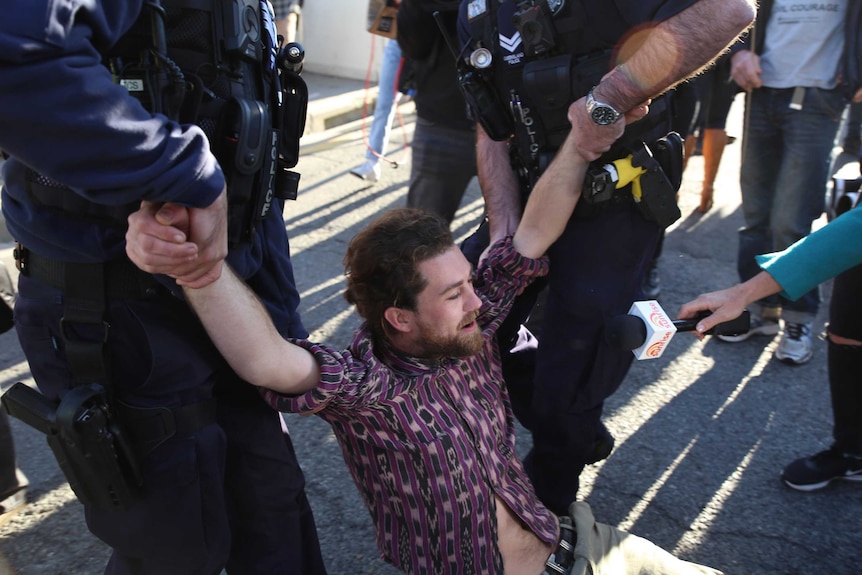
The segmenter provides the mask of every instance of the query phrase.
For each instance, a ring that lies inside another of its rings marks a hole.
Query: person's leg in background
[[[393,39],[388,39],[385,46],[379,74],[377,98],[365,155],[366,159],[364,163],[349,172],[355,176],[370,182],[377,182],[381,174],[380,160],[386,155],[392,125],[401,95],[398,89],[398,78],[401,62],[401,51],[397,41]]]
[[[740,178],[744,224],[740,230],[737,260],[737,270],[741,282],[749,279],[761,270],[754,259],[756,255],[773,251],[773,241],[770,225],[770,215],[776,188],[776,180],[782,165],[784,137],[780,129],[780,118],[772,118],[774,112],[783,104],[788,106],[789,100],[772,102],[780,95],[779,91],[761,88],[750,93],[746,100],[746,122],[743,133]],[[751,326],[747,333],[737,336],[716,335],[719,340],[727,342],[740,342],[756,336],[774,337],[779,331],[780,299],[776,296],[771,296],[750,306]]]
[[[724,149],[728,142],[728,136],[726,130],[726,123],[728,114],[738,88],[729,75],[729,58],[725,56],[719,60],[708,75],[708,84],[702,103],[704,112],[700,136],[704,163],[704,176],[698,213],[707,213],[713,205],[713,190]]]
[[[811,232],[812,223],[824,212],[826,187],[829,179],[829,168],[834,142],[845,105],[845,99],[840,89],[828,90],[806,88],[802,110],[791,110],[787,101],[782,108],[781,128],[785,144],[782,169],[772,176],[775,180],[775,195],[771,210],[770,222],[773,244],[768,251],[781,251]],[[820,299],[819,290],[814,289],[793,302],[782,297],[783,332],[775,353],[775,358],[789,365],[799,365],[808,362],[813,354],[812,339],[813,323],[819,308]]]
[[[6,410],[0,407],[0,525],[26,502],[27,479],[18,467],[11,428]],[[13,281],[6,266],[0,260],[0,333],[5,333],[13,327],[13,312],[15,297]]]
[[[438,125],[418,117],[412,145],[411,175],[406,203],[407,207],[424,209],[438,214],[451,223],[460,204],[467,186],[476,173],[475,131],[471,130],[462,130]]]
[[[710,79],[714,71],[710,69],[702,74],[676,87],[672,93],[672,129],[680,135],[684,141],[683,171],[685,171],[689,160],[695,153],[697,146],[699,133],[705,120],[705,105]]]
[[[7,413],[4,409],[0,408],[0,526],[25,503],[28,484],[27,477],[18,469],[11,428]]]
[[[284,43],[298,42],[301,36],[300,31],[300,21],[302,10],[302,0],[276,0],[273,4],[276,17],[275,23],[278,34],[284,38]]]
[[[828,376],[834,422],[832,446],[827,450],[795,460],[783,470],[782,479],[788,486],[798,490],[811,491],[825,487],[834,479],[843,479],[862,482],[862,379],[862,297],[862,266],[857,266],[837,276],[834,281],[830,307],[827,343],[828,349]]]

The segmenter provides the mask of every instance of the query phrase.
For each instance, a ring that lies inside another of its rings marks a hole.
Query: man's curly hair
[[[388,211],[376,219],[351,240],[344,258],[345,274],[347,278],[347,287],[344,296],[348,302],[355,305],[359,314],[363,317],[376,337],[382,337],[390,333],[383,315],[385,310],[391,306],[415,311],[417,296],[428,283],[417,270],[420,263],[443,253],[454,245],[447,221],[438,216],[426,211],[408,208],[399,208]]]

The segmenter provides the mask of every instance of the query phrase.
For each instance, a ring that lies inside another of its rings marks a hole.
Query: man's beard
[[[461,333],[451,336],[436,335],[433,330],[424,326],[421,341],[422,350],[421,356],[427,358],[436,358],[451,357],[460,358],[474,356],[483,349],[484,343],[483,331],[476,326],[468,333]],[[478,313],[474,313],[462,323],[459,329],[476,320]]]

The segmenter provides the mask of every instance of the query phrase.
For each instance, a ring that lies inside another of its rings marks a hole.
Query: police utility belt
[[[677,203],[676,195],[681,183],[683,152],[683,141],[679,134],[673,132],[649,146],[642,143],[629,156],[605,163],[592,163],[588,169],[582,191],[582,199],[575,212],[575,216],[589,216],[604,206],[616,203],[633,204],[648,221],[655,221],[663,230],[682,217]]]

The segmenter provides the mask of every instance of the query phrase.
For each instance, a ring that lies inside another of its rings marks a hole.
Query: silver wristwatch
[[[593,90],[591,89],[586,98],[586,108],[589,115],[594,123],[604,126],[613,124],[621,118],[622,114],[609,104],[596,100],[593,95]]]

